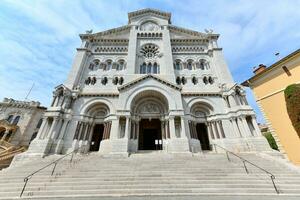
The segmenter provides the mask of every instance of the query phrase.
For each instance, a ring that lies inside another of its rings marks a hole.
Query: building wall
[[[251,85],[257,100],[268,122],[269,122],[274,135],[275,132],[275,138],[280,142],[279,147],[282,147],[283,152],[285,152],[290,160],[296,164],[300,164],[300,139],[297,134],[291,122],[287,112],[285,99],[284,94],[284,89],[289,85],[295,83],[300,83],[300,54],[294,57],[283,63],[279,66],[264,74]],[[286,66],[289,70],[292,76],[287,75],[282,68],[282,66]]]
[[[14,116],[12,122],[17,116],[21,116],[17,124],[18,128],[15,133],[13,133],[10,139],[10,142],[15,145],[26,146],[28,146],[30,142],[32,135],[38,131],[37,125],[39,121],[42,117],[46,108],[38,106],[41,104],[38,102],[33,102],[19,101],[5,98],[3,102],[0,103],[0,119],[3,120],[1,119],[7,120],[8,116],[12,115]]]
[[[174,26],[170,22],[164,15],[151,11],[143,13],[129,19],[129,24],[121,27],[102,32],[81,34],[82,44],[77,50],[71,70],[65,83],[56,87],[53,96],[52,104],[45,113],[45,120],[39,132],[36,140],[30,145],[29,152],[45,154],[54,153],[66,153],[81,147],[88,151],[91,140],[92,128],[98,123],[105,124],[110,135],[101,142],[99,151],[103,153],[124,153],[137,151],[137,138],[130,136],[135,132],[133,127],[143,118],[160,119],[161,125],[171,135],[163,140],[166,151],[181,152],[190,151],[197,152],[201,151],[199,139],[195,132],[195,124],[199,122],[206,124],[212,134],[217,134],[213,142],[235,151],[270,150],[266,140],[262,137],[256,122],[255,114],[245,99],[245,92],[242,87],[234,82],[224,59],[222,50],[217,44],[218,34],[210,33],[202,33]],[[160,68],[159,72],[148,70],[155,62]],[[121,69],[117,67],[120,59],[124,60],[126,66]],[[180,67],[176,68],[176,60],[180,60]],[[147,73],[141,69],[147,64]],[[114,81],[122,76],[123,81]],[[249,124],[256,129],[251,130]],[[194,136],[189,135],[193,131]],[[177,132],[181,132],[180,137]]]

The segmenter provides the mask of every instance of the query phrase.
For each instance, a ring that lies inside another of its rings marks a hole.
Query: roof
[[[147,74],[147,75],[141,77],[130,82],[129,82],[126,84],[122,86],[118,87],[119,92],[120,91],[127,88],[132,86],[144,80],[151,78],[168,86],[174,89],[181,91],[181,87],[174,84],[159,77],[151,74]]]
[[[288,60],[289,59],[297,55],[298,53],[300,56],[300,49],[297,49],[297,50],[293,52],[276,62],[267,68],[263,71],[258,74],[255,75],[242,83],[240,84],[247,87],[249,87],[251,83],[261,77],[269,72],[273,69],[277,67],[281,64]]]
[[[171,13],[162,11],[156,9],[152,9],[148,8],[147,9],[143,9],[131,12],[128,13],[128,20],[130,24],[131,20],[131,19],[136,17],[139,16],[147,14],[153,14],[158,16],[162,16],[160,17],[167,19],[171,24]]]

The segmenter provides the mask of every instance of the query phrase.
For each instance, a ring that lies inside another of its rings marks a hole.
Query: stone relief
[[[139,113],[148,114],[154,114],[154,113],[156,114],[161,112],[159,106],[157,104],[149,102],[146,103],[141,105],[139,111]]]
[[[160,27],[156,24],[153,22],[147,22],[143,23],[140,27],[140,30],[145,31],[156,31],[160,30]]]

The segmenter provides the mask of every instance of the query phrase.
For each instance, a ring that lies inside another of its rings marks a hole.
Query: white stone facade
[[[161,150],[171,152],[198,152],[212,149],[211,144],[216,143],[235,151],[270,150],[266,140],[262,137],[256,122],[255,114],[247,102],[243,88],[234,82],[224,59],[222,50],[217,44],[219,35],[211,32],[202,33],[178,27],[171,24],[171,14],[151,9],[146,9],[128,13],[129,20],[128,25],[98,33],[88,32],[80,35],[83,44],[77,50],[71,70],[65,83],[56,87],[54,92],[52,104],[45,114],[45,118],[37,137],[30,146],[28,153],[47,154],[55,153],[59,154],[69,152],[79,147],[83,147],[84,151],[98,151],[103,154],[136,152],[140,150]]]

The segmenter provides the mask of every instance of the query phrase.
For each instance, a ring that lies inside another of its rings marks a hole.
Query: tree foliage
[[[276,142],[274,138],[270,132],[265,132],[267,133],[263,133],[263,134],[266,138],[271,148],[278,151],[278,147]]]
[[[285,96],[287,110],[288,114],[293,126],[297,133],[300,138],[300,84],[292,84],[287,87],[284,92]]]

